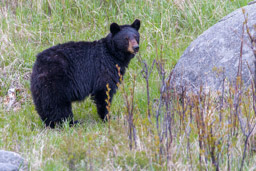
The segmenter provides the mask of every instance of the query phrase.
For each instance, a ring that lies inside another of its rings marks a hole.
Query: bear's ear
[[[110,26],[110,31],[113,35],[120,31],[120,26],[116,23],[112,23]]]
[[[140,27],[140,20],[136,19],[131,26],[137,30],[138,31]]]

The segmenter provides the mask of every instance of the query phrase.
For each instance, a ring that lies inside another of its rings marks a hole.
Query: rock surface
[[[19,154],[12,152],[8,151],[0,150],[0,171],[18,171],[27,170],[27,165],[25,161]]]
[[[201,85],[206,92],[209,90],[221,90],[224,76],[229,82],[234,83],[237,74],[240,54],[241,41],[243,30],[243,23],[245,20],[241,7],[225,17],[207,30],[191,43],[189,47],[186,49],[173,70],[171,81],[171,86],[180,90],[181,87],[186,86],[189,91],[197,92]],[[246,86],[249,85],[253,76],[252,75],[248,68],[247,61],[253,73],[254,73],[254,55],[252,49],[248,46],[251,45],[245,30],[242,58],[242,78]],[[256,3],[243,7],[248,15],[248,24],[250,31],[253,35],[256,35],[253,25],[256,25]]]
[[[19,169],[20,168],[16,166],[8,163],[0,163],[0,171],[18,171]]]

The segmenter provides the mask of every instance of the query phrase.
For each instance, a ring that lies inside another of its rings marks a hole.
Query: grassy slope
[[[142,67],[137,58],[132,61],[124,80],[124,85],[127,92],[132,85],[133,76],[136,75],[135,101],[135,111],[136,125],[140,139],[138,147],[132,151],[129,150],[129,140],[127,134],[127,124],[124,118],[125,112],[124,100],[120,90],[116,95],[111,108],[112,114],[120,119],[112,120],[110,126],[101,122],[97,115],[95,107],[89,99],[82,103],[73,104],[74,118],[85,120],[84,124],[74,128],[66,126],[62,129],[45,129],[34,108],[29,89],[29,76],[37,53],[53,45],[71,40],[77,41],[82,40],[90,41],[102,38],[108,34],[110,23],[115,22],[122,24],[132,23],[135,18],[142,20],[141,35],[140,55],[142,59],[150,63],[156,58],[162,58],[166,60],[165,68],[169,72],[173,67],[182,53],[192,40],[231,11],[247,4],[248,0],[219,1],[215,0],[183,0],[174,0],[152,1],[135,0],[117,1],[112,0],[100,1],[84,1],[80,0],[68,1],[57,1],[35,0],[31,2],[17,0],[9,2],[0,2],[0,136],[0,149],[11,150],[21,153],[28,161],[32,170],[60,170],[85,168],[90,169],[104,169],[139,168],[150,169],[165,168],[158,159],[157,140],[153,139],[147,135],[148,120],[146,118],[146,96],[145,83],[140,72]],[[179,169],[188,169],[188,162],[182,150],[176,150],[187,144],[182,142],[184,137],[181,136],[174,141],[174,155],[172,159],[172,167]],[[17,89],[17,96],[16,111],[7,111],[5,103],[8,90],[13,87]],[[150,86],[151,100],[159,97],[159,77],[155,68],[149,80]],[[192,153],[195,158],[194,164],[197,166],[198,145],[192,141]],[[222,168],[226,168],[225,160],[222,164]],[[232,167],[238,167],[234,161]],[[208,168],[214,168],[209,163]]]

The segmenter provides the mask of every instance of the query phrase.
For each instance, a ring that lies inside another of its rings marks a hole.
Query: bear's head
[[[139,45],[140,35],[138,31],[140,27],[140,20],[136,19],[131,25],[119,25],[116,23],[112,23],[110,26],[111,37],[112,45],[116,49],[114,50],[120,52],[123,54],[127,54],[127,56],[129,56],[134,57],[135,55],[139,50]]]

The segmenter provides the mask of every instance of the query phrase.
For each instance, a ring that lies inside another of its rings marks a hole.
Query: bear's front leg
[[[93,98],[95,102],[97,107],[97,111],[99,115],[103,121],[107,121],[108,119],[107,115],[108,113],[107,107],[108,103],[106,102],[107,96],[107,90],[105,89],[98,91],[95,93]],[[113,94],[110,89],[109,96],[110,96],[109,103],[111,103],[113,95]]]

